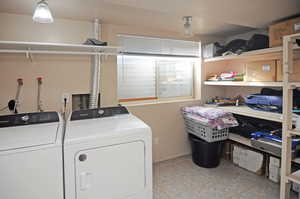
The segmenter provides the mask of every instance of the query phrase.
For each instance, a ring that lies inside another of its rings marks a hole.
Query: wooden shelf
[[[231,133],[230,132],[228,140],[229,139],[230,140],[241,144],[255,149],[261,151],[265,152],[266,153],[270,153],[268,154],[273,155],[277,157],[276,155],[271,153],[271,152],[266,151],[256,148],[251,145],[251,140],[249,138],[243,137],[239,135]],[[292,161],[298,164],[300,164],[300,157],[293,159]]]
[[[120,52],[119,51],[119,47],[111,46],[98,46],[90,45],[76,44],[54,43],[29,42],[9,41],[0,41],[0,53],[25,53],[48,54],[74,54],[83,55],[104,54],[108,54],[115,55]]]
[[[220,106],[208,105],[204,105],[206,106],[218,108],[231,113],[240,115],[252,117],[262,119],[279,122],[282,122],[282,114],[269,112],[263,111],[258,111],[250,108],[246,106]]]
[[[245,52],[239,55],[235,55],[221,56],[217,57],[209,58],[202,60],[205,62],[211,62],[222,61],[229,60],[240,59],[251,58],[251,57],[263,55],[273,53],[281,53],[283,50],[282,46],[279,47],[269,48],[264,49],[256,50]],[[300,48],[296,44],[294,47],[295,50],[299,50]]]
[[[265,54],[272,53],[280,52],[282,51],[282,47],[276,47],[274,48],[269,48],[257,50],[245,52],[239,55],[234,55],[222,56],[210,58],[204,59],[204,62],[208,62],[221,61],[226,60],[239,59],[248,57],[253,56]]]
[[[253,82],[235,81],[204,81],[204,85],[222,86],[241,86],[258,87],[282,87],[283,85],[283,83],[281,82]]]
[[[252,147],[250,139],[246,138],[236,134],[230,133],[229,136],[229,140],[235,141],[236,142],[247,146]]]

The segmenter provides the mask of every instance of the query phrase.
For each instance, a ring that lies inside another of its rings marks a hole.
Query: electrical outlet
[[[154,138],[154,144],[157,145],[159,144],[159,138],[155,137],[157,138]]]
[[[70,94],[68,93],[63,93],[62,96],[62,102],[64,105],[65,102],[65,98],[66,100],[67,105],[68,104],[70,100]]]

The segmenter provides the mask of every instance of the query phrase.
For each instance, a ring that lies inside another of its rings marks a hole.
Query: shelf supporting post
[[[293,65],[293,46],[290,37],[284,37],[283,42],[283,100],[283,111],[282,134],[282,150],[281,173],[280,199],[289,199],[290,197],[291,182],[289,180],[288,176],[292,175],[291,174],[291,158],[292,154],[291,148],[292,138],[290,134],[289,135],[289,130],[292,129],[292,119],[293,97],[293,90],[289,86],[289,81],[290,69]]]

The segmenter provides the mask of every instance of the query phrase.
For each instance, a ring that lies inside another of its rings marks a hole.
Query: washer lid
[[[0,128],[0,151],[4,151],[29,147],[45,145],[52,144],[56,143],[58,132],[60,126],[60,122],[55,122],[45,123],[44,121],[41,123],[37,123],[25,125],[21,125],[5,127]],[[56,114],[58,118],[58,113],[56,113]],[[18,117],[18,115],[15,116]]]

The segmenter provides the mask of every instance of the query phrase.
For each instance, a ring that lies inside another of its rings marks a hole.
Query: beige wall
[[[44,77],[44,81],[42,93],[42,99],[45,110],[54,110],[61,111],[62,103],[62,93],[68,93],[73,94],[89,92],[90,66],[89,56],[44,55],[34,55],[32,63],[23,55],[0,54],[0,66],[1,70],[0,77],[0,108],[6,105],[7,101],[14,97],[16,89],[16,78],[24,78],[24,88],[21,95],[21,101],[20,112],[36,111],[36,88],[37,90],[36,77],[40,76]],[[128,107],[131,112],[146,122],[153,129],[153,140],[155,141],[153,146],[154,160],[159,161],[189,153],[189,148],[180,111],[180,107],[199,103],[199,101],[192,101],[188,102],[179,102],[132,106]],[[80,21],[63,20],[55,19],[55,24],[37,24],[33,23],[30,16],[4,14],[0,14],[0,40],[34,41],[47,42],[81,43],[88,37],[92,36],[92,22]],[[109,106],[118,104],[117,95],[117,72],[116,57],[102,58],[101,73],[101,106]],[[102,28],[102,39],[109,42],[110,45],[117,45],[116,40],[116,34],[130,34],[162,37],[181,38],[181,36],[170,32],[117,25],[104,24]]]

